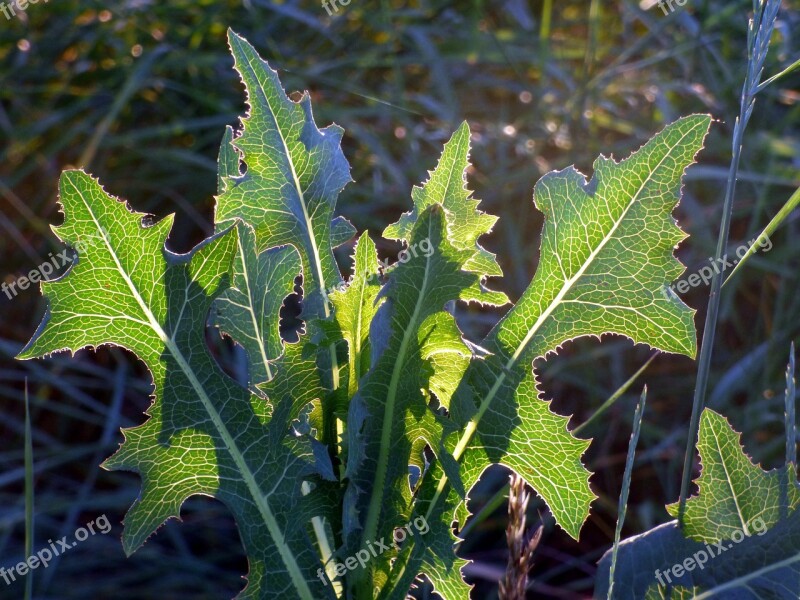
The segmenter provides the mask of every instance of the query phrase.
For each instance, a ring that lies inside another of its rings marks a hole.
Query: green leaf
[[[290,423],[303,408],[282,397],[269,403],[249,393],[224,374],[207,349],[204,330],[211,305],[229,284],[237,248],[237,228],[218,233],[186,255],[173,255],[164,246],[172,224],[172,216],[146,227],[141,224],[145,215],[131,211],[125,204],[107,195],[96,181],[81,171],[66,171],[61,178],[60,197],[65,217],[63,225],[53,229],[61,240],[81,249],[78,261],[65,277],[41,284],[50,306],[41,327],[18,358],[33,358],[60,351],[111,344],[129,349],[145,363],[153,376],[155,398],[144,424],[124,431],[125,439],[118,452],[104,463],[107,468],[129,470],[142,474],[143,491],[126,516],[123,541],[126,552],[132,553],[169,517],[178,517],[181,504],[193,494],[215,496],[229,508],[236,519],[250,563],[248,585],[239,598],[268,598],[287,593],[306,600],[332,597],[315,573],[321,564],[305,528],[313,515],[310,504],[299,494],[302,482],[315,480],[314,451],[308,439],[295,433]]]
[[[452,397],[462,380],[472,358],[472,353],[464,341],[455,320],[449,312],[440,312],[426,320],[418,334],[418,341],[420,348],[420,355],[423,360],[422,368],[428,375],[428,385],[426,391],[433,394],[440,405],[449,409]]]
[[[245,84],[250,112],[242,121],[244,130],[231,142],[247,166],[244,173],[227,158],[225,171],[222,175],[224,191],[217,198],[215,222],[219,224],[238,217],[255,228],[258,252],[266,248],[291,244],[301,253],[304,279],[304,312],[306,316],[329,316],[328,290],[338,285],[341,279],[332,251],[352,229],[345,221],[338,220],[332,235],[332,218],[338,194],[351,179],[349,166],[341,150],[342,129],[334,124],[319,131],[313,120],[309,94],[305,93],[298,103],[287,98],[277,75],[246,40],[229,30],[229,44],[235,60],[235,66]]]
[[[344,244],[349,241],[355,236],[357,232],[354,226],[346,218],[339,216],[333,219],[331,226],[331,247],[336,248]]]
[[[771,528],[779,519],[786,503],[782,498],[788,497],[789,508],[793,510],[800,504],[800,491],[795,484],[796,477],[792,475],[787,497],[785,484],[788,474],[794,470],[794,466],[788,466],[782,469],[765,472],[751,461],[742,448],[740,436],[730,425],[724,417],[709,409],[705,409],[701,417],[697,448],[701,456],[702,471],[697,483],[699,494],[687,500],[683,524],[685,535],[699,541],[716,542],[722,539],[730,539],[732,534],[739,531],[751,536],[752,523],[758,519]],[[675,503],[667,507],[668,513],[677,518],[679,504]]]
[[[697,482],[699,493],[687,501],[683,530],[673,521],[620,544],[615,574],[615,598],[668,598],[670,588],[674,588],[672,597],[752,599],[769,598],[795,600],[800,596],[800,495],[794,465],[766,472],[751,462],[742,448],[739,434],[732,428],[724,417],[707,408],[701,416],[697,445],[702,463],[702,472]],[[605,598],[607,585],[599,578],[594,597]],[[599,573],[607,574],[611,557],[608,552],[600,564]],[[677,515],[679,509],[677,503],[666,507],[671,514]]]
[[[536,185],[534,197],[545,217],[539,266],[529,289],[480,345],[489,353],[484,360],[473,360],[450,407],[454,430],[443,443],[453,458],[442,462],[444,473],[435,478],[433,469],[425,478],[421,495],[431,497],[415,511],[449,526],[453,516],[444,506],[460,505],[452,495],[459,489],[470,489],[490,464],[503,464],[519,473],[547,503],[560,526],[576,539],[595,496],[588,485],[589,474],[579,460],[589,442],[576,439],[567,431],[567,418],[552,414],[531,377],[531,364],[576,337],[614,333],[661,350],[695,356],[696,342],[692,311],[677,298],[660,291],[683,272],[683,267],[672,252],[685,235],[676,225],[671,213],[679,199],[682,175],[701,148],[711,120],[708,115],[695,115],[674,122],[628,158],[618,163],[602,156],[594,163],[595,173],[590,183],[574,168],[548,174]],[[432,553],[409,551],[408,565],[397,571],[417,573]],[[467,514],[463,508],[456,513],[462,525]],[[382,597],[392,597],[394,589],[390,583]],[[431,536],[424,536],[424,544],[433,545]],[[437,570],[448,572],[448,564]]]
[[[462,570],[469,562],[456,555],[454,549],[460,539],[455,536],[452,528],[453,516],[457,511],[465,507],[464,498],[452,490],[440,497],[435,486],[428,485],[432,481],[438,481],[445,477],[441,461],[434,461],[428,468],[425,478],[415,491],[414,514],[410,520],[424,519],[430,530],[420,538],[411,538],[393,564],[390,576],[377,596],[378,600],[406,600],[407,592],[420,573],[424,573],[431,581],[436,592],[446,600],[469,600],[472,587],[463,580]]]
[[[796,600],[800,595],[800,511],[796,511],[769,530],[763,529],[739,541],[725,540],[717,544],[698,542],[685,537],[675,520],[661,525],[645,533],[623,541],[620,545],[615,572],[614,600],[630,600],[672,598],[692,598],[696,600]],[[612,555],[609,550],[598,565],[594,595],[595,600],[606,600],[608,589],[608,571]]]
[[[370,352],[369,331],[370,325],[379,307],[378,295],[381,288],[379,277],[379,266],[376,248],[368,234],[364,232],[357,241],[353,259],[353,275],[346,289],[331,293],[331,301],[335,309],[334,320],[339,333],[348,345],[348,390],[351,397],[357,392],[359,379],[368,371],[370,364]]]
[[[439,329],[427,325],[438,320],[446,303],[455,299],[477,280],[477,276],[460,269],[471,252],[453,248],[448,239],[445,212],[438,204],[425,211],[417,221],[409,239],[410,247],[427,240],[435,252],[410,254],[393,269],[387,285],[381,295],[385,300],[374,320],[371,338],[376,357],[368,374],[362,379],[358,392],[351,402],[349,420],[349,448],[347,506],[360,516],[361,528],[346,531],[353,551],[366,546],[367,542],[383,538],[390,539],[394,528],[404,525],[409,512],[410,492],[408,476],[412,445],[421,435],[430,440],[434,438],[432,414],[421,390],[427,387],[429,374],[424,368],[423,345],[434,343]],[[385,552],[370,563],[369,569],[388,572],[392,552]],[[359,593],[366,595],[372,586],[359,582]]]
[[[498,217],[484,213],[477,208],[480,201],[472,198],[466,186],[466,174],[469,166],[470,132],[468,124],[464,121],[446,145],[436,169],[429,173],[429,180],[420,187],[416,186],[412,189],[413,210],[403,214],[398,222],[387,227],[383,234],[385,238],[407,240],[414,225],[424,210],[435,204],[440,204],[447,210],[450,242],[458,249],[471,251],[471,256],[464,266],[464,270],[477,273],[481,278],[475,285],[461,294],[461,299],[499,306],[507,303],[508,299],[504,293],[487,290],[482,281],[488,276],[501,276],[502,272],[493,254],[487,251],[479,245],[478,240],[482,235],[489,233],[496,222]]]
[[[280,310],[286,297],[293,292],[295,278],[301,270],[300,258],[293,247],[287,246],[267,249],[257,256],[256,251],[255,233],[249,225],[238,222],[238,250],[234,263],[233,287],[225,291],[215,303],[211,322],[247,350],[250,382],[253,387],[274,377],[271,365],[283,352],[283,342],[280,336]]]

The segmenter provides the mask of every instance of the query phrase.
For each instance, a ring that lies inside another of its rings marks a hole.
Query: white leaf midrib
[[[277,121],[276,113],[271,104],[268,96],[249,58],[244,51],[241,55],[245,56],[247,66],[252,78],[257,82],[257,89],[264,103],[269,108],[267,112],[272,119],[275,130],[278,134],[281,141],[302,211],[307,237],[311,246],[312,256],[315,270],[319,281],[319,291],[322,297],[323,308],[326,318],[330,316],[330,311],[325,280],[322,268],[321,257],[306,203],[304,192],[294,165],[294,161],[282,130]]]
[[[423,280],[411,318],[406,325],[398,352],[397,358],[394,363],[388,390],[381,432],[381,442],[376,470],[375,482],[373,486],[364,529],[363,539],[365,543],[375,539],[377,528],[377,524],[381,501],[383,497],[385,480],[388,469],[388,456],[394,421],[394,411],[401,368],[405,362],[405,356],[408,345],[417,332],[417,322],[423,306],[423,300],[427,292],[431,267],[431,255],[426,257]],[[432,234],[432,223],[429,217],[428,226],[428,240]]]
[[[679,139],[664,155],[659,162],[650,172],[612,227],[578,270],[574,276],[565,282],[560,291],[530,329],[506,363],[504,368],[498,375],[493,386],[481,402],[476,414],[467,425],[453,452],[454,458],[458,461],[464,453],[474,434],[477,430],[478,424],[488,409],[505,380],[510,369],[514,367],[527,346],[544,323],[561,303],[576,282],[581,278],[597,256],[613,236],[647,184],[652,179],[653,175],[674,150],[690,133],[694,132],[696,125],[688,129]],[[438,483],[436,491],[427,511],[427,517],[430,518],[448,480],[447,474],[443,473]]]
[[[173,339],[166,334],[121,263],[103,228],[83,194],[70,177],[66,177],[83,203],[88,213],[101,234],[100,236],[117,268],[143,312],[151,327],[168,349],[189,381],[220,435],[230,455],[236,464],[266,525],[298,591],[304,600],[315,600],[295,558],[285,541],[285,537],[267,500],[261,491],[252,472],[246,462],[234,439],[193,370],[188,363]]]

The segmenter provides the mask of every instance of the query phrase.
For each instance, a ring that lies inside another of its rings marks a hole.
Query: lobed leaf
[[[429,385],[430,372],[424,369],[424,347],[437,344],[438,336],[452,334],[451,328],[442,331],[430,323],[438,323],[446,303],[455,299],[477,280],[477,276],[462,270],[461,266],[470,254],[455,248],[449,243],[445,211],[437,204],[424,211],[413,228],[409,243],[418,245],[428,239],[435,251],[429,254],[417,253],[395,267],[381,295],[385,300],[374,320],[372,340],[376,331],[385,337],[368,373],[361,380],[358,392],[351,401],[348,422],[350,452],[346,475],[348,482],[345,511],[359,513],[358,525],[346,532],[351,550],[356,551],[375,539],[391,539],[394,528],[403,526],[409,513],[410,493],[408,471],[414,442],[422,437],[429,441],[438,437],[433,429],[435,425],[422,390]],[[392,553],[386,552],[372,561],[368,570],[388,573]],[[360,582],[358,592],[366,597],[372,586]]]
[[[359,238],[356,244],[353,259],[353,275],[346,289],[331,294],[331,301],[334,308],[335,335],[344,339],[348,346],[348,390],[351,397],[356,393],[360,379],[369,370],[370,356],[369,327],[380,305],[378,297],[381,287],[379,276],[379,266],[376,248],[368,234],[364,232]]]
[[[800,596],[800,494],[794,465],[789,463],[783,468],[767,472],[752,463],[745,453],[738,434],[724,417],[706,408],[701,416],[697,445],[703,467],[698,483],[698,495],[687,500],[683,529],[675,520],[623,542],[620,546],[615,572],[614,599],[685,597],[754,600],[773,598],[780,600],[794,600]],[[595,598],[606,598],[610,553],[606,553],[599,565],[600,576],[595,591]],[[667,507],[672,515],[678,514],[678,502]]]
[[[268,381],[274,377],[272,363],[283,354],[283,342],[280,336],[280,311],[286,297],[293,292],[295,279],[301,268],[300,257],[292,246],[270,248],[257,255],[254,230],[248,225],[239,221],[237,252],[234,260],[232,285],[215,302],[211,322],[243,347],[247,351],[250,382],[253,387]]]
[[[800,595],[800,511],[796,511],[762,535],[756,534],[737,543],[724,539],[720,545],[698,542],[684,536],[676,521],[671,521],[620,543],[615,571],[614,600],[630,600],[670,598],[684,598],[726,600],[796,600]],[[607,600],[610,551],[604,555],[598,567],[594,599]]]
[[[132,212],[125,204],[107,195],[96,181],[81,171],[66,171],[61,177],[60,196],[65,216],[63,225],[53,229],[62,241],[83,249],[70,273],[56,281],[42,282],[42,291],[48,297],[49,309],[37,333],[18,358],[28,359],[60,351],[111,344],[128,348],[146,364],[153,377],[155,398],[144,424],[124,431],[125,440],[116,454],[106,461],[105,468],[135,471],[142,475],[142,493],[126,515],[123,543],[127,553],[135,551],[168,517],[179,517],[180,505],[192,494],[215,496],[229,508],[236,519],[250,565],[248,584],[240,598],[266,598],[285,593],[308,600],[332,597],[316,576],[320,563],[305,527],[314,514],[299,494],[302,481],[315,479],[315,457],[309,439],[296,433],[290,422],[302,409],[287,398],[275,399],[269,406],[225,375],[211,356],[205,341],[205,324],[211,305],[229,284],[237,248],[237,228],[222,231],[181,257],[165,249],[172,216],[145,228],[142,224],[144,214]]]
[[[488,290],[483,283],[487,276],[502,276],[502,271],[496,261],[495,255],[485,250],[477,241],[482,235],[490,233],[497,220],[496,216],[482,212],[477,207],[480,201],[472,198],[472,193],[466,186],[466,174],[469,166],[470,132],[468,124],[464,121],[445,145],[437,167],[429,175],[429,180],[420,187],[415,185],[412,191],[413,210],[403,214],[399,220],[385,229],[382,235],[390,239],[407,240],[414,225],[421,214],[431,205],[440,204],[448,211],[449,239],[456,248],[470,251],[473,255],[465,262],[464,269],[478,274],[480,278],[476,284],[461,294],[461,300],[475,301],[498,306],[508,303],[508,298],[504,293]]]
[[[255,229],[258,252],[271,247],[293,244],[301,254],[305,289],[304,308],[306,316],[329,316],[328,291],[340,283],[341,277],[331,249],[352,235],[352,226],[340,218],[332,225],[333,213],[338,194],[350,180],[350,169],[341,149],[342,128],[334,124],[319,131],[314,122],[308,92],[296,103],[287,97],[277,75],[246,40],[229,30],[229,42],[236,68],[245,84],[250,112],[242,121],[243,128],[239,135],[230,141],[247,167],[243,174],[238,164],[234,170],[230,155],[226,150],[225,171],[222,175],[224,191],[217,197],[215,223],[222,224],[238,217]]]
[[[791,465],[768,472],[753,464],[742,448],[740,437],[724,417],[709,409],[705,409],[701,416],[697,447],[701,457],[702,471],[697,481],[698,495],[687,500],[683,523],[684,534],[698,541],[713,542],[730,538],[733,533],[742,532],[751,536],[754,521],[763,522],[766,527],[772,527],[786,510],[787,500],[789,509],[793,510],[800,505],[800,491],[796,484],[795,466]],[[674,517],[678,517],[679,503],[667,506],[668,512]],[[787,480],[793,483],[786,486]]]
[[[462,524],[466,516],[458,491],[471,488],[490,464],[504,464],[524,478],[547,503],[560,526],[576,539],[594,497],[588,483],[589,474],[580,462],[589,441],[577,440],[567,431],[567,418],[553,414],[542,400],[531,375],[531,364],[576,337],[613,333],[664,351],[695,355],[696,348],[692,311],[676,297],[661,293],[664,286],[679,276],[683,269],[672,250],[686,236],[676,225],[671,213],[679,199],[682,174],[700,150],[711,120],[707,115],[696,115],[675,121],[628,158],[618,163],[602,156],[595,163],[595,175],[589,183],[573,168],[544,176],[535,189],[536,204],[545,216],[539,266],[530,287],[480,345],[489,353],[484,360],[473,360],[452,402],[452,423],[442,444],[452,458],[443,457],[441,473],[431,470],[424,479],[420,496],[431,500],[417,503],[417,513],[442,523],[442,532],[448,531],[454,514],[444,507],[461,506],[456,515]],[[407,550],[398,577],[424,572],[441,585],[443,572],[451,577],[452,559],[438,565],[432,544],[444,542],[427,536],[416,542],[427,546],[428,552]],[[394,598],[397,588],[390,582],[380,597]]]

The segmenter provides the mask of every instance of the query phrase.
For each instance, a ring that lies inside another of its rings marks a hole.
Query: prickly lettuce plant
[[[344,282],[332,250],[355,236],[351,224],[334,214],[338,195],[351,178],[341,147],[342,128],[315,126],[308,94],[296,103],[287,97],[276,74],[244,39],[230,32],[230,47],[247,92],[249,111],[238,132],[227,129],[220,152],[215,234],[186,255],[175,255],[166,248],[172,218],[150,225],[83,171],[66,171],[59,185],[65,223],[53,230],[71,247],[84,240],[78,262],[63,279],[41,284],[50,308],[20,359],[112,343],[130,349],[148,366],[154,381],[153,402],[142,425],[124,431],[125,441],[104,467],[139,472],[143,490],[125,518],[124,548],[132,553],[194,494],[211,495],[225,504],[235,517],[249,561],[247,585],[238,598],[404,599],[417,576],[425,575],[444,599],[468,598],[470,589],[462,577],[456,532],[467,520],[466,498],[487,467],[499,463],[516,472],[545,500],[558,524],[576,540],[594,497],[581,457],[589,444],[568,432],[567,418],[553,413],[537,386],[531,365],[576,337],[617,334],[668,353],[696,354],[693,311],[663,289],[684,271],[672,252],[685,235],[672,219],[684,172],[702,146],[711,117],[696,114],[672,123],[624,161],[598,157],[591,182],[573,168],[548,174],[534,188],[535,205],[545,216],[538,269],[528,288],[484,340],[465,341],[451,308],[458,303],[505,305],[509,300],[486,280],[502,274],[495,257],[479,244],[497,219],[481,211],[466,185],[471,133],[465,123],[456,130],[426,182],[412,190],[412,209],[382,233],[406,245],[394,265],[381,269],[373,240],[364,232],[355,244],[351,278]],[[215,362],[203,338],[209,322],[242,346],[248,354],[249,380],[242,385],[228,377]],[[279,334],[279,311],[297,276],[302,275],[304,332],[298,343],[286,344]]]

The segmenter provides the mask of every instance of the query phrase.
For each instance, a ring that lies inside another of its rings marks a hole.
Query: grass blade
[[[27,380],[26,378],[24,395],[25,407],[24,462],[25,466],[25,559],[33,554],[34,538],[34,481],[33,456],[29,398]],[[25,591],[25,600],[32,600],[33,573],[30,569],[26,576]]]
[[[791,65],[785,69],[762,83],[757,87],[759,92],[778,80],[800,68],[800,58]]]
[[[644,372],[656,357],[660,354],[656,350],[641,368],[635,373],[624,383],[583,423],[573,430],[573,434],[577,436],[590,424],[607,411],[610,407],[614,405],[619,398],[627,392],[627,391]]]
[[[795,350],[794,343],[792,343],[790,353],[789,363],[787,367],[786,378],[786,394],[785,399],[786,411],[785,415],[786,425],[786,461],[787,465],[792,465],[796,467],[797,463],[796,440],[797,440],[795,410],[796,393],[795,378]]]
[[[744,134],[752,112],[764,63],[769,50],[770,41],[780,6],[780,0],[753,1],[754,12],[748,31],[748,69],[741,95],[739,116],[736,121],[733,135],[732,154],[723,209],[723,214],[715,256],[715,260],[719,262],[727,248],[733,209],[733,205]],[[715,333],[719,312],[722,281],[720,274],[715,271],[713,275],[699,361],[698,371],[684,461],[679,504],[678,520],[682,523],[691,480],[695,445],[708,384]]]
[[[636,409],[633,422],[633,430],[629,445],[620,498],[611,565],[609,572],[609,581],[608,600],[613,599],[614,574],[621,535],[621,531],[624,523],[635,455],[636,448],[640,433],[643,414],[646,402],[647,388],[648,387],[644,386],[639,403]]]
[[[800,188],[798,188],[787,201],[785,204],[765,228],[756,240],[750,247],[747,252],[731,272],[723,284],[723,287],[737,271],[752,255],[756,253],[761,241],[769,238],[772,234],[793,211],[800,203]]]

